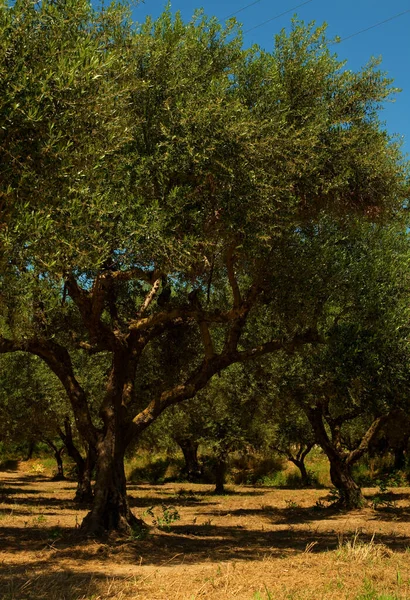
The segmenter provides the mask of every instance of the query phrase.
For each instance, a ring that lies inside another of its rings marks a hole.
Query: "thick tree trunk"
[[[358,461],[368,449],[373,440],[382,427],[388,420],[390,416],[390,414],[383,415],[375,419],[356,448],[348,453],[342,451],[336,435],[340,429],[340,424],[332,429],[332,439],[329,438],[323,420],[323,414],[320,406],[305,411],[311,424],[315,434],[317,443],[321,446],[328,458],[330,463],[330,474],[333,485],[338,489],[340,496],[338,504],[348,510],[363,507],[366,503],[365,499],[360,488],[353,479],[351,475],[351,469],[354,463]],[[335,425],[335,419],[332,424]]]
[[[338,460],[329,457],[330,463],[330,475],[333,485],[339,490],[340,498],[337,503],[339,505],[343,508],[350,510],[351,509],[360,508],[364,506],[366,502],[360,487],[356,483],[353,479],[350,472],[350,468],[342,459]]]
[[[200,480],[202,475],[202,470],[198,458],[198,450],[199,444],[191,438],[179,438],[175,440],[180,447],[184,457],[185,463],[184,471],[187,477],[188,481],[193,482]]]
[[[134,526],[143,526],[143,522],[136,518],[132,513],[130,509],[126,491],[126,481],[124,467],[124,457],[125,449],[117,447],[114,443],[114,438],[109,432],[97,447],[97,461],[96,465],[97,471],[96,480],[94,488],[94,497],[92,509],[83,521],[82,528],[88,533],[98,535],[114,530],[120,532],[129,533]]]

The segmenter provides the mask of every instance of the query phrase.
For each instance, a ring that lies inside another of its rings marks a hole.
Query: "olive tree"
[[[370,449],[382,431],[390,428],[400,412],[408,411],[410,359],[408,348],[409,323],[408,304],[408,269],[409,243],[407,231],[403,228],[356,224],[356,228],[348,233],[342,229],[336,237],[333,231],[329,239],[324,231],[315,233],[313,246],[320,244],[323,250],[331,239],[334,259],[328,262],[330,270],[323,269],[321,276],[327,280],[327,294],[318,297],[318,326],[324,343],[293,357],[285,357],[272,366],[273,380],[278,382],[273,397],[287,403],[289,399],[303,410],[311,426],[316,443],[320,445],[329,459],[332,484],[339,490],[341,506],[349,509],[361,506],[364,502],[362,492],[352,476],[352,466]]]

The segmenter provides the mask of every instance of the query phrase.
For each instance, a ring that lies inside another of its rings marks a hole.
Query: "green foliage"
[[[275,477],[279,476],[285,465],[283,458],[275,454],[267,456],[261,453],[259,455],[249,452],[237,455],[233,455],[230,461],[230,467],[229,474],[235,484],[265,485],[270,485],[268,482],[272,481]]]
[[[180,519],[180,515],[178,511],[175,506],[162,504],[160,513],[155,507],[149,507],[143,514],[144,517],[149,516],[152,518],[152,522],[154,526],[166,531],[170,531],[171,525]]]
[[[134,524],[130,531],[129,538],[132,541],[142,541],[146,540],[149,536],[149,531],[148,527],[147,527],[142,524],[138,523],[139,524]]]
[[[253,595],[253,600],[273,600],[273,597],[271,593],[268,589],[264,583],[264,592],[260,592],[260,591],[255,592],[254,597]]]
[[[128,482],[137,483],[163,484],[167,481],[176,481],[180,480],[180,474],[182,470],[182,461],[158,454],[153,456],[146,454],[136,455],[136,458],[127,459],[125,464]],[[169,477],[166,476],[169,472]]]
[[[391,594],[392,593],[381,593],[376,590],[373,582],[366,580],[363,585],[363,589],[355,598],[355,600],[402,600],[402,596],[400,592]]]

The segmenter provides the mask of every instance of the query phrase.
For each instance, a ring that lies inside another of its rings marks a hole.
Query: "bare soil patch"
[[[213,496],[211,486],[189,484],[131,485],[129,491],[134,512],[151,524],[157,522],[146,539],[139,539],[139,531],[128,538],[119,538],[102,541],[83,537],[78,527],[87,511],[73,504],[75,483],[66,481],[56,482],[24,470],[24,462],[14,468],[0,473],[0,597],[4,600],[98,600],[107,598],[165,600],[229,599],[244,600],[319,599],[390,600],[410,597],[410,488],[395,488],[386,502],[350,513],[337,512],[329,506],[326,490],[283,490],[231,485],[226,496]],[[364,491],[369,498],[378,493],[374,488]]]

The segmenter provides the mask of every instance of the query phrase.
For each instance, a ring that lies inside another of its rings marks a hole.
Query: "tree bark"
[[[350,467],[342,460],[331,460],[330,462],[330,475],[332,483],[339,491],[340,497],[336,504],[348,510],[364,507],[363,506],[367,503],[360,488],[353,479],[350,472]]]
[[[92,475],[96,462],[96,453],[92,445],[89,445],[86,458],[82,460],[81,466],[77,464],[78,478],[78,482],[76,491],[74,501],[80,504],[90,504],[93,500],[94,495],[92,487]]]
[[[124,460],[125,448],[115,442],[115,437],[110,431],[97,446],[97,472],[94,490],[94,499],[91,511],[83,520],[82,527],[88,533],[98,535],[115,530],[119,532],[128,533],[135,526],[144,524],[131,513],[126,491],[126,481],[124,467]]]
[[[340,496],[337,504],[346,509],[349,510],[363,507],[366,503],[366,501],[359,486],[355,482],[351,476],[350,469],[343,460],[339,461],[332,461],[330,464],[330,475],[333,485],[338,489]]]
[[[307,410],[306,413],[314,431],[317,443],[320,445],[327,456],[330,464],[330,475],[332,483],[337,489],[340,496],[337,504],[341,507],[348,510],[362,507],[366,503],[360,488],[354,481],[350,473],[351,466],[359,457],[358,450],[346,455],[339,451],[336,446],[329,437],[326,431],[323,420],[323,415],[319,406],[315,408]]]
[[[185,463],[184,471],[186,475],[189,482],[195,482],[201,479],[202,474],[202,470],[198,458],[198,451],[199,443],[195,441],[191,438],[175,438],[176,443],[180,446],[182,452],[184,457]]]
[[[28,447],[27,454],[26,458],[23,460],[27,461],[32,459],[36,444],[33,440],[30,440]]]

